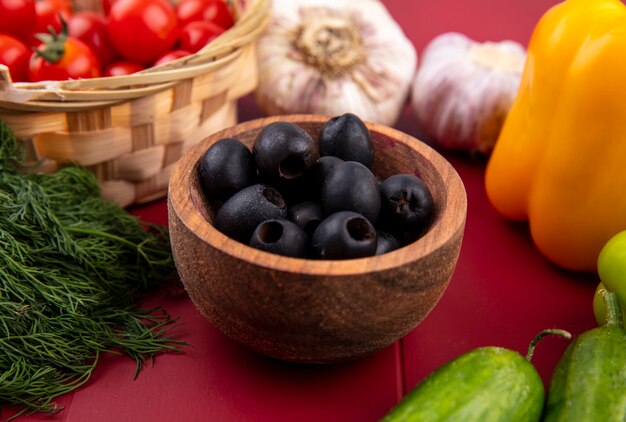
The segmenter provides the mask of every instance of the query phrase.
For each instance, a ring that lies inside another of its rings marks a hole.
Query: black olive
[[[380,219],[383,224],[397,231],[409,231],[416,234],[421,232],[430,226],[434,216],[434,201],[431,193],[421,179],[411,174],[397,174],[389,177],[380,183],[381,203],[381,212]]]
[[[306,186],[304,187],[307,191],[311,199],[319,199],[321,194],[322,185],[327,175],[339,164],[345,162],[338,157],[330,156],[323,156],[318,159],[316,164],[310,169],[306,176]]]
[[[243,189],[235,194],[223,204],[216,214],[214,221],[214,226],[220,231],[230,237],[243,243],[248,243],[253,232],[259,224],[268,219],[282,219],[286,218],[287,212],[286,204],[279,192],[275,189],[265,185],[258,184]]]
[[[235,139],[224,138],[211,145],[201,158],[198,170],[202,189],[207,199],[224,201],[240,190],[255,183],[257,170],[250,151],[245,144]]]
[[[322,205],[327,216],[338,211],[352,211],[362,214],[372,222],[375,222],[379,214],[381,203],[378,180],[376,178],[367,167],[360,163],[352,161],[346,161],[335,166],[333,170],[326,177],[322,186]]]
[[[268,125],[258,134],[253,145],[252,154],[260,173],[268,182],[277,183],[284,183],[299,178],[311,167],[315,164],[319,156],[317,147],[309,134],[297,125],[286,122],[276,122]]]
[[[349,211],[340,211],[329,216],[319,224],[313,235],[311,245],[313,252],[317,258],[334,260],[358,258],[375,255],[377,244],[376,230],[369,220],[360,214]]]
[[[390,233],[385,231],[377,230],[377,244],[376,255],[380,255],[397,249],[401,247],[401,243],[394,235]]]
[[[289,219],[295,223],[309,235],[313,235],[312,234],[319,224],[324,218],[324,214],[320,204],[309,201],[304,201],[294,205],[289,208],[288,213]]]
[[[354,114],[347,113],[330,119],[323,127],[319,136],[319,148],[321,156],[335,156],[346,161],[357,161],[371,169],[374,161],[374,148],[370,132],[364,123]]]
[[[280,255],[300,258],[305,256],[307,241],[307,237],[304,231],[294,223],[287,220],[273,219],[262,222],[254,231],[251,237],[250,246],[262,250]]]

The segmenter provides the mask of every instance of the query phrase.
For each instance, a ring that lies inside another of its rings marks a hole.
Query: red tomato
[[[0,34],[0,64],[6,65],[9,69],[13,82],[23,82],[28,81],[28,68],[31,52],[26,45],[16,38],[12,36],[4,34]]]
[[[36,19],[35,5],[33,0],[0,0],[0,30],[4,33],[23,39],[27,38],[32,32],[35,25]]]
[[[166,0],[117,0],[112,6],[109,14],[108,31],[113,45],[126,59],[143,64],[147,64],[153,61],[162,54],[172,48],[178,39],[179,30],[174,9]]]
[[[157,59],[153,65],[154,66],[156,66],[164,64],[189,55],[191,54],[190,52],[183,50],[178,49],[176,50],[169,51],[162,55]]]
[[[201,21],[193,22],[188,24],[182,29],[180,37],[180,49],[194,53],[216,38],[225,31],[223,28],[213,23]]]
[[[176,6],[176,15],[182,28],[192,21],[205,21],[215,23],[226,30],[234,25],[233,18],[229,9],[225,2],[221,0],[183,0]]]
[[[110,11],[112,4],[117,0],[102,0],[102,7],[105,15],[108,15]]]
[[[81,41],[72,37],[68,37],[64,44],[64,51],[62,57],[57,62],[50,62],[41,57],[35,52],[32,56],[30,62],[29,77],[32,82],[47,80],[59,80],[100,77],[101,72],[100,65],[96,56],[90,48]]]
[[[53,28],[55,32],[60,33],[62,29],[60,16],[67,22],[69,21],[73,13],[70,3],[66,0],[36,0],[35,4],[36,16],[36,22],[33,30],[33,34],[44,33],[48,33],[50,25]],[[30,42],[31,45],[37,45],[41,42],[33,36]]]
[[[134,73],[145,69],[144,66],[136,63],[124,61],[121,61],[110,64],[104,71],[104,76],[118,76],[129,75]]]
[[[104,16],[88,11],[81,11],[72,16],[68,24],[68,31],[69,35],[80,40],[90,47],[98,58],[100,63],[103,68],[107,66],[115,60],[119,55],[113,46],[109,38],[106,19]]]

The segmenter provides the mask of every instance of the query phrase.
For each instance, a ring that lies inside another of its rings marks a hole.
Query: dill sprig
[[[142,293],[174,275],[175,271],[166,228],[154,225],[145,225],[117,205],[101,199],[98,184],[94,176],[82,167],[68,166],[51,175],[22,173],[20,169],[23,163],[23,152],[20,145],[8,128],[0,121],[0,411],[2,404],[17,404],[21,409],[18,414],[37,411],[52,412],[58,410],[53,398],[77,389],[88,381],[102,352],[124,353],[136,361],[136,377],[146,360],[161,351],[177,351],[182,342],[174,340],[170,332],[176,322],[162,309],[140,309],[138,304]]]

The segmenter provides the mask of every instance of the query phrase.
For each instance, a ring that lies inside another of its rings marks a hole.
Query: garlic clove
[[[376,0],[363,0],[356,2],[349,0],[274,0],[270,24],[257,44],[259,76],[259,83],[256,93],[257,102],[262,111],[268,114],[314,113],[334,116],[350,112],[364,119],[388,125],[395,123],[406,101],[417,62],[417,56],[413,46],[382,4]]]
[[[521,44],[511,41],[478,43],[459,33],[446,33],[437,37],[426,47],[412,87],[412,105],[418,121],[424,130],[436,145],[446,149],[469,151],[487,154],[492,150],[519,86],[526,55],[525,49]]]

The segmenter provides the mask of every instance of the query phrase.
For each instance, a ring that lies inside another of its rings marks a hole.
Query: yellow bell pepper
[[[514,220],[528,220],[533,241],[541,252],[551,261],[564,268],[577,271],[595,271],[598,255],[603,245],[616,233],[626,228],[626,7],[618,0],[567,0],[550,9],[540,20],[533,33],[519,90],[487,166],[485,181],[488,198],[501,215]]]

